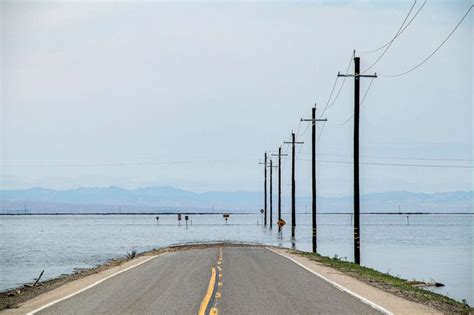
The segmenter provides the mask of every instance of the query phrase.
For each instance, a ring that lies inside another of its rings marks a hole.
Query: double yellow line
[[[203,299],[199,310],[198,315],[205,315],[206,310],[211,299],[214,290],[216,278],[216,271],[215,267],[212,267],[211,272],[211,277],[208,288],[207,292]]]
[[[222,252],[222,248],[220,248],[220,252],[218,258],[218,263],[217,261],[219,272],[216,272],[216,268],[212,266],[211,272],[211,276],[206,294],[203,299],[201,303],[198,315],[206,315],[206,311],[213,295],[216,283],[216,279],[218,282],[219,280],[215,298],[218,299],[221,297],[220,287],[222,286],[222,282],[220,281],[222,277],[222,267],[221,267],[223,255]],[[218,310],[216,306],[216,301],[213,308],[212,306],[209,312],[209,315],[218,315]],[[217,274],[220,277],[217,280]]]

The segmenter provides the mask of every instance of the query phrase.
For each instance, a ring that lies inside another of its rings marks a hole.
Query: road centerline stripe
[[[200,308],[198,314],[201,315],[205,315],[207,308],[213,293],[215,285],[216,277],[216,269],[212,266],[211,272],[211,276],[206,294],[203,299],[201,303]]]

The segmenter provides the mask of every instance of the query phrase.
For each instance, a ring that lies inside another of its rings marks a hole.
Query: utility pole
[[[271,231],[272,229],[272,219],[273,215],[272,206],[272,199],[273,195],[272,194],[272,169],[273,167],[272,160],[270,157],[270,166],[269,164],[270,170],[270,209],[269,226]]]
[[[316,214],[317,210],[316,193],[316,183],[317,185],[316,178],[316,122],[321,121],[327,122],[327,118],[321,119],[316,119],[316,103],[312,110],[312,119],[301,119],[301,121],[310,121],[312,124],[312,249],[313,253],[317,253],[317,219]]]
[[[264,225],[266,228],[267,224],[267,152],[265,152],[264,157],[264,163],[258,163],[260,164],[264,164]]]
[[[278,154],[272,154],[272,156],[278,156],[278,221],[282,220],[281,219],[281,157],[283,156],[287,156],[287,154],[282,154],[281,151],[281,147],[280,145],[278,152]],[[278,232],[281,232],[281,227],[282,226],[278,225]]]
[[[296,142],[295,138],[295,134],[296,133],[292,132],[292,141],[290,142],[283,142],[287,144],[292,144],[292,200],[292,211],[291,215],[292,219],[291,225],[292,239],[295,239],[296,216],[295,203],[295,145],[298,144],[302,144],[305,142]]]
[[[377,78],[377,74],[371,75],[366,75],[360,74],[360,57],[354,57],[354,74],[342,74],[338,73],[338,77],[354,77],[354,136],[353,140],[354,178],[354,259],[355,263],[360,265],[360,195],[359,152],[359,140],[360,118],[360,77],[371,78]]]

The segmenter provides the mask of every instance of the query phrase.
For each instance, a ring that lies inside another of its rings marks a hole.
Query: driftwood
[[[44,272],[44,271],[43,269],[39,276],[34,283],[33,286],[34,287],[37,285],[42,276]]]
[[[426,287],[441,287],[445,286],[444,284],[434,281],[436,280],[430,279],[432,280],[427,282],[423,281],[416,281],[418,280],[409,281],[409,283],[415,287],[421,288]]]

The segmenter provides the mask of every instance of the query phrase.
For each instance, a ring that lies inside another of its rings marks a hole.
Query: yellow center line
[[[216,276],[216,269],[212,266],[211,273],[211,277],[206,295],[205,295],[203,300],[202,300],[198,314],[201,315],[205,315],[206,310],[210,301],[215,286]]]

